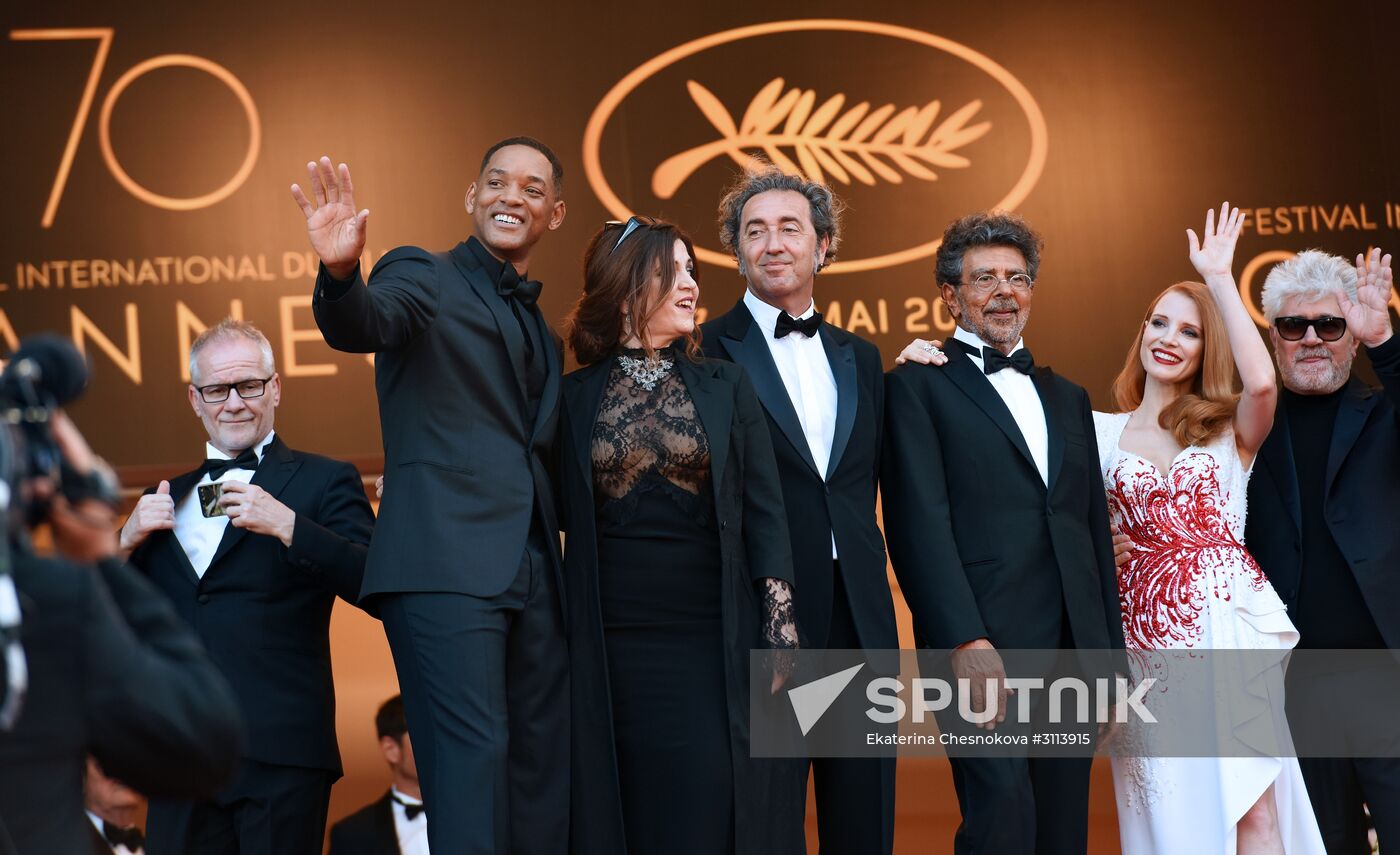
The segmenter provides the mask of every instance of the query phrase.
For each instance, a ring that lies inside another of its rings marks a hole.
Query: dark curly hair
[[[962,280],[963,257],[969,249],[985,246],[1006,246],[1018,250],[1025,259],[1032,280],[1037,277],[1043,240],[1021,216],[1004,212],[978,212],[963,217],[949,224],[946,229],[936,257],[936,275],[938,283],[958,286]]]

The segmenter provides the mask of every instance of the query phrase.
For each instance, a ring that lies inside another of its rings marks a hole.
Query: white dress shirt
[[[198,485],[217,483],[206,474],[177,504],[175,514],[175,535],[198,576],[202,578],[209,566],[228,525],[228,518],[222,515],[208,518],[203,516],[198,496]],[[216,482],[223,483],[230,481],[250,482],[255,474],[253,470],[238,468],[226,470]],[[265,449],[275,436],[275,432],[270,432],[254,449],[261,465]],[[228,455],[206,442],[206,458],[231,459]]]
[[[1010,368],[1004,368],[986,377],[1008,408],[1026,443],[1043,482],[1048,485],[1048,431],[1043,404],[1030,376]],[[979,372],[983,372],[982,348],[988,345],[977,335],[958,326],[953,337],[976,348],[977,355],[968,354]],[[1022,338],[1017,343],[1012,353],[1025,347]]]
[[[135,850],[129,849],[125,844],[110,848],[115,855],[143,855],[145,848],[139,848]],[[104,822],[102,818],[90,811],[86,811],[87,817],[94,826],[99,834],[103,836]]]
[[[427,833],[427,822],[426,813],[420,812],[411,821],[407,817],[405,807],[399,801],[414,805],[422,804],[421,800],[405,794],[391,786],[391,802],[397,839],[401,855],[430,855]]]
[[[838,400],[836,383],[832,369],[819,336],[809,337],[796,330],[781,338],[773,338],[780,310],[762,301],[751,291],[745,290],[744,302],[763,335],[803,431],[810,451],[819,473],[825,479],[833,443]],[[816,311],[814,302],[796,319],[801,320],[811,317]],[[834,533],[832,539],[832,556],[837,557]]]

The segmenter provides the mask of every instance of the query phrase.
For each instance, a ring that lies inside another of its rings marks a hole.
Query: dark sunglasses
[[[632,216],[625,224],[621,234],[609,253],[615,252],[622,242],[643,224],[641,220],[638,216]],[[607,221],[604,226],[624,225],[621,221]]]
[[[1281,339],[1288,341],[1297,341],[1303,339],[1309,327],[1314,329],[1319,339],[1326,342],[1338,341],[1346,333],[1346,320],[1340,317],[1330,316],[1315,318],[1309,318],[1298,316],[1283,316],[1275,319],[1274,326]]]

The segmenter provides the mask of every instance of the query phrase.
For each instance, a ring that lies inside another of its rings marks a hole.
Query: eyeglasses
[[[643,225],[641,219],[637,216],[632,216],[625,224],[621,234],[616,242],[609,252],[615,252],[622,242],[639,227]],[[621,221],[607,221],[604,226],[624,225]]]
[[[1017,273],[1004,278],[999,277],[991,273],[982,273],[972,279],[968,284],[980,293],[990,293],[1002,283],[1007,283],[1016,291],[1022,293],[1030,292],[1034,286],[1034,280],[1030,275],[1023,273]]]
[[[1298,316],[1283,316],[1275,319],[1274,326],[1281,339],[1288,341],[1297,341],[1304,338],[1309,327],[1313,328],[1319,339],[1325,342],[1333,342],[1338,340],[1345,334],[1347,326],[1345,318],[1326,316],[1315,318],[1309,318]]]
[[[266,384],[273,378],[243,380],[233,384],[212,384],[196,388],[202,400],[207,403],[218,403],[226,401],[229,397],[231,390],[236,390],[238,395],[242,399],[249,399],[261,397],[265,392]]]

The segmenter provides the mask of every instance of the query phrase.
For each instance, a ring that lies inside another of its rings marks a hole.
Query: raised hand
[[[356,211],[350,172],[346,163],[333,168],[330,158],[323,156],[318,162],[307,162],[308,184],[316,201],[314,207],[299,184],[290,185],[292,196],[306,217],[308,234],[312,247],[331,275],[339,279],[346,279],[352,274],[365,246],[368,209]]]
[[[1337,291],[1337,299],[1347,323],[1347,327],[1358,340],[1370,348],[1386,342],[1392,334],[1388,305],[1392,295],[1393,279],[1390,253],[1382,256],[1380,248],[1373,248],[1368,258],[1361,254],[1356,257],[1357,286],[1357,297],[1354,302],[1342,288]]]
[[[1239,208],[1231,208],[1227,201],[1221,205],[1218,227],[1213,209],[1207,212],[1204,230],[1201,238],[1191,229],[1187,229],[1190,251],[1190,261],[1204,280],[1217,276],[1231,276],[1235,246],[1242,229],[1244,217]]]

